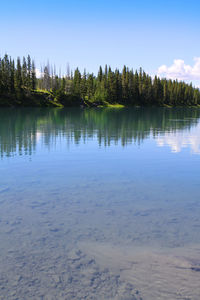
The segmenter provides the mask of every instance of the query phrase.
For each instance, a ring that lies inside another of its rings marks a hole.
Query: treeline
[[[35,97],[40,96],[42,92],[47,101],[60,103],[65,106],[75,106],[80,105],[93,106],[113,104],[151,106],[161,106],[165,105],[178,106],[200,105],[200,90],[194,87],[190,84],[173,80],[161,79],[156,76],[153,78],[144,72],[142,69],[134,71],[125,66],[121,72],[117,69],[113,71],[107,64],[104,69],[100,66],[97,76],[92,73],[90,74],[84,71],[82,75],[78,68],[74,72],[70,72],[69,66],[67,69],[66,75],[62,76],[57,74],[55,69],[48,64],[42,69],[40,78],[36,78],[36,73],[34,61],[29,56],[21,60],[18,58],[16,62],[6,55],[0,61],[0,104],[4,97],[20,99],[25,98],[27,102],[22,102],[18,101],[19,104],[32,104],[32,102],[29,103],[29,97],[34,95]]]
[[[0,57],[0,91],[1,95],[4,94],[10,94],[19,93],[28,90],[34,90],[36,89],[37,81],[36,76],[35,65],[33,59],[32,61],[29,54],[27,58],[23,57],[23,61],[18,57],[16,62],[10,57],[6,54],[2,60]]]

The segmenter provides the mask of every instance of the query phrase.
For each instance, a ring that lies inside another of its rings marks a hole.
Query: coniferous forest
[[[187,83],[174,80],[161,79],[156,76],[153,78],[147,74],[141,69],[135,71],[124,66],[122,71],[116,69],[113,71],[107,64],[104,68],[100,67],[97,75],[84,71],[82,75],[78,68],[73,72],[67,66],[66,75],[62,76],[57,74],[56,69],[48,64],[42,68],[40,78],[36,78],[36,70],[34,61],[30,57],[14,60],[6,54],[3,58],[0,58],[0,106],[56,106],[60,107],[65,106],[106,106],[118,104],[126,106],[189,106],[200,105],[200,90]]]

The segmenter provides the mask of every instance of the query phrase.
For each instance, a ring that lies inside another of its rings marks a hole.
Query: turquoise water
[[[190,108],[169,109],[165,108],[103,109],[30,109],[0,109],[0,116],[0,283],[0,299],[200,299],[200,294],[200,176],[200,109]]]

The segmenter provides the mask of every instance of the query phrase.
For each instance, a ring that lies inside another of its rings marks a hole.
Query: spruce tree
[[[34,90],[36,89],[36,85],[37,81],[36,76],[35,64],[33,60],[32,62],[31,75],[31,89]]]
[[[18,56],[17,61],[17,67],[15,73],[15,89],[18,91],[16,92],[21,92],[22,90],[22,71],[20,58]]]
[[[28,55],[27,60],[27,87],[30,91],[32,87],[32,81],[31,76],[32,70],[31,66],[32,67],[30,55]]]
[[[27,66],[26,59],[27,58],[23,57],[22,72],[22,79],[23,87],[29,88],[28,87],[28,81],[27,70]]]

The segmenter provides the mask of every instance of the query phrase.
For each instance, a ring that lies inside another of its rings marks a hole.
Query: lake
[[[113,299],[120,300],[186,299],[199,300],[200,296],[200,135],[200,108],[132,108],[114,109],[108,108],[88,109],[68,108],[70,109],[26,108],[22,109],[0,108],[0,299],[43,299],[47,300],[62,299]]]

